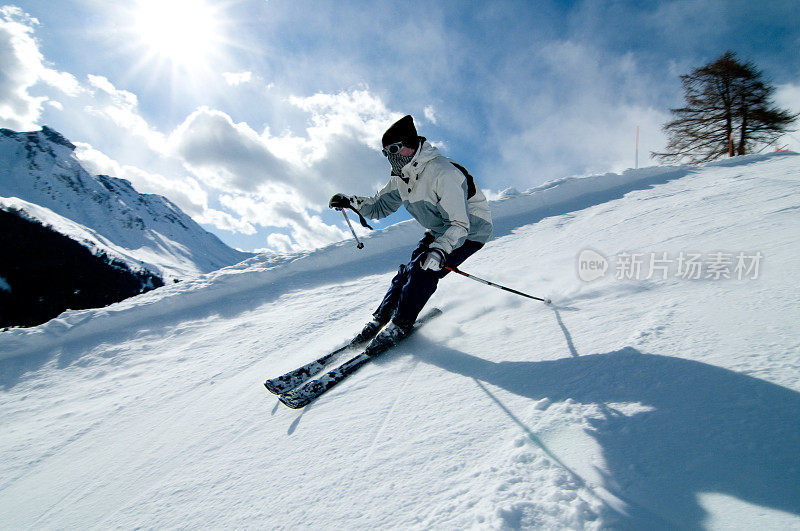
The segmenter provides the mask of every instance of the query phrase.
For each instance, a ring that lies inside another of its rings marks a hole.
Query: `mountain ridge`
[[[232,249],[215,236],[202,228],[170,200],[160,195],[139,193],[128,180],[106,175],[91,175],[74,155],[75,146],[65,136],[44,125],[40,131],[20,132],[0,128],[0,196],[18,198],[41,207],[81,225],[96,235],[98,241],[124,255],[137,267],[142,266],[166,280],[187,278],[228,266],[253,255]],[[58,232],[58,224],[49,223]]]

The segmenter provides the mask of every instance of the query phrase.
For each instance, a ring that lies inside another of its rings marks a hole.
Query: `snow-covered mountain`
[[[102,252],[124,261],[134,270],[144,268],[166,280],[181,279],[212,271],[238,262],[252,255],[231,249],[216,237],[202,228],[168,199],[157,195],[138,193],[127,180],[101,175],[89,175],[74,155],[75,146],[57,132],[45,126],[41,131],[20,133],[0,128],[0,209],[26,212],[26,216],[85,245],[95,252]]]
[[[552,307],[449,275],[430,302],[445,313],[304,410],[287,410],[262,388],[262,381],[306,362],[348,340],[371,315],[393,274],[423,231],[412,221],[374,232],[359,251],[350,240],[299,255],[262,256],[101,309],[69,312],[39,327],[0,332],[0,521],[8,528],[85,528],[466,529],[800,529],[800,286],[800,253],[800,156],[786,153],[741,157],[699,167],[661,167],[593,177],[565,179],[492,203],[496,237],[462,266],[465,271],[554,301]]]

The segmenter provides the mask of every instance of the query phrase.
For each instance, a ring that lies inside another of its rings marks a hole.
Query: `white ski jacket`
[[[372,197],[351,196],[352,205],[364,216],[373,219],[385,218],[396,211],[403,204],[410,214],[436,238],[431,246],[448,254],[462,245],[467,239],[482,243],[489,241],[492,235],[492,220],[487,200],[481,190],[475,186],[474,195],[468,198],[469,189],[466,177],[449,159],[441,155],[437,148],[425,141],[410,162],[402,168],[402,177],[393,175],[387,185]]]

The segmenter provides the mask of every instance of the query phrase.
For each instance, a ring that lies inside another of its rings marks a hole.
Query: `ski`
[[[289,408],[298,409],[307,405],[355,372],[362,366],[397,344],[387,346],[380,350],[373,349],[368,353],[364,352],[353,357],[340,366],[328,372],[319,378],[308,381],[304,384],[280,395],[279,400]],[[442,313],[440,309],[434,308],[417,321],[412,329],[404,339],[408,337],[429,321]]]
[[[309,363],[275,378],[269,379],[264,382],[264,386],[272,393],[278,395],[285,393],[297,387],[319,373],[343,353],[348,350],[353,349],[358,345],[353,343],[349,343]]]
[[[309,363],[275,378],[269,379],[264,382],[264,386],[272,393],[278,395],[285,393],[299,386],[320,372],[328,365],[332,363],[345,352],[355,350],[369,342],[375,335],[363,338],[364,330],[348,343],[341,347]]]

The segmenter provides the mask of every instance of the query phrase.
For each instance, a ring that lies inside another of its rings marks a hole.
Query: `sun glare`
[[[209,54],[214,52],[220,41],[219,29],[213,8],[201,0],[139,0],[135,15],[135,30],[142,42],[152,54],[180,66],[188,67],[203,62]]]

